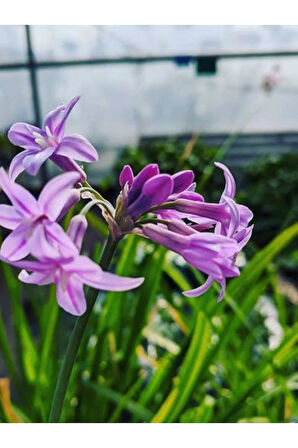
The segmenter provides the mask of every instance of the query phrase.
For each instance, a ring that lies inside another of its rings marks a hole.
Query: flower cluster
[[[123,278],[104,271],[88,257],[80,255],[81,246],[87,227],[87,221],[84,215],[73,216],[66,234],[58,223],[71,207],[80,200],[79,182],[86,178],[84,171],[71,159],[90,161],[97,160],[97,154],[94,148],[85,138],[78,135],[63,137],[66,118],[79,98],[74,98],[67,107],[61,106],[48,114],[45,120],[43,130],[24,123],[18,123],[12,126],[8,134],[11,141],[26,148],[12,160],[8,176],[4,169],[0,167],[0,186],[13,205],[0,204],[0,225],[12,231],[2,243],[0,254],[2,260],[22,269],[19,278],[22,282],[44,285],[55,283],[57,288],[57,299],[60,306],[70,314],[81,315],[87,310],[83,287],[84,283],[100,290],[122,291],[135,288],[143,282],[143,278]],[[67,172],[52,179],[45,185],[37,199],[23,187],[15,182],[15,178],[24,170],[35,175],[39,167],[49,156]]]
[[[253,216],[251,211],[246,207],[235,202],[235,194],[236,190],[234,178],[226,166],[220,163],[215,165],[223,171],[225,178],[225,187],[218,204],[205,202],[203,196],[195,192],[194,173],[190,171],[181,171],[172,176],[165,174],[160,174],[157,164],[147,165],[135,178],[130,166],[125,166],[120,175],[119,181],[121,188],[111,228],[119,235],[132,232],[140,234],[156,242],[181,255],[188,263],[209,276],[203,286],[183,293],[191,297],[196,297],[204,293],[214,281],[218,282],[221,288],[218,300],[223,298],[225,290],[226,278],[238,276],[239,270],[235,264],[236,256],[249,240],[254,226],[248,226]],[[144,215],[148,215],[149,219],[139,220]],[[153,212],[155,217],[150,217]]]
[[[193,298],[202,294],[216,281],[222,288],[218,300],[224,297],[226,278],[238,276],[240,272],[235,263],[236,256],[249,240],[254,226],[249,226],[253,213],[246,207],[235,202],[235,181],[229,170],[221,162],[215,165],[223,171],[225,179],[225,188],[218,203],[206,203],[203,196],[195,192],[194,173],[188,170],[179,172],[174,175],[161,174],[157,164],[149,164],[135,176],[130,166],[126,165],[121,171],[119,179],[121,190],[114,207],[87,183],[85,171],[75,161],[93,162],[97,160],[96,149],[83,137],[76,134],[64,136],[66,119],[80,97],[76,97],[66,106],[60,106],[46,116],[42,129],[23,123],[17,123],[10,128],[8,135],[11,142],[25,149],[12,160],[8,174],[0,167],[0,185],[13,205],[0,204],[0,225],[12,231],[2,244],[0,258],[22,269],[19,277],[23,282],[44,285],[52,283],[57,284],[57,299],[60,306],[70,313],[77,315],[84,313],[86,306],[83,283],[98,289],[120,291],[134,288],[142,284],[143,278],[124,278],[105,272],[88,257],[80,255],[82,241],[88,225],[85,215],[94,204],[99,206],[115,242],[129,233],[135,233],[156,242],[181,255],[186,262],[207,275],[206,283],[184,294]],[[48,157],[66,172],[48,182],[37,199],[23,187],[14,181],[23,170],[34,176]],[[73,217],[66,233],[57,222],[81,199],[91,199],[79,214]],[[28,255],[36,260],[25,259]]]

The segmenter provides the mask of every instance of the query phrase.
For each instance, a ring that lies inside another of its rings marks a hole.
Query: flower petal
[[[6,258],[12,261],[16,261],[26,257],[30,253],[30,249],[26,237],[26,232],[28,231],[29,225],[20,224],[17,228],[10,233],[3,242],[1,248],[0,252],[2,257]]]
[[[63,117],[62,113],[65,109],[65,105],[62,104],[53,110],[48,113],[45,118],[43,124],[43,129],[49,128],[51,134],[54,135],[56,127],[60,122]]]
[[[57,137],[59,141],[63,137],[65,128],[66,121],[69,115],[73,108],[80,98],[80,96],[75,96],[69,103],[66,107],[64,105],[64,109],[62,115],[61,113],[61,118],[59,122],[58,122],[53,134],[56,138]]]
[[[54,282],[54,275],[52,271],[51,270],[40,272],[33,272],[32,274],[28,274],[27,270],[22,270],[18,276],[19,280],[25,283],[41,285],[46,285],[50,284]]]
[[[35,176],[39,170],[42,164],[52,155],[56,148],[52,147],[48,147],[32,154],[30,154],[24,157],[23,161],[23,165],[25,169],[30,175]]]
[[[146,181],[143,186],[141,193],[137,199],[132,203],[128,207],[128,212],[131,217],[135,219],[143,214],[152,207],[159,205],[166,201],[171,193],[173,188],[173,180],[171,176],[166,174],[161,174],[153,177]]]
[[[56,219],[57,222],[59,222],[70,209],[71,208],[77,203],[79,202],[80,198],[80,193],[78,189],[73,188],[68,191],[68,195],[65,195],[64,200],[64,205],[62,209]]]
[[[75,245],[80,252],[81,248],[84,236],[88,226],[88,224],[87,220],[85,216],[80,214],[73,217],[70,222],[67,232],[67,234],[71,240]]]
[[[68,279],[65,286],[62,281],[57,281],[57,299],[58,303],[65,311],[74,315],[82,315],[86,310],[86,302],[83,287],[83,283],[79,278],[72,277]]]
[[[128,204],[132,203],[139,195],[140,194],[144,184],[147,180],[158,174],[159,174],[159,168],[157,164],[149,164],[142,169],[134,179],[130,190],[128,196]]]
[[[14,145],[22,147],[26,149],[33,150],[38,150],[40,149],[39,145],[35,142],[35,138],[33,134],[34,132],[40,134],[41,132],[40,128],[25,123],[19,122],[12,125],[8,132],[8,138]]]
[[[53,245],[62,256],[68,258],[78,254],[78,250],[76,246],[69,236],[69,235],[65,233],[61,226],[55,222],[53,222],[46,220],[48,221],[44,221],[45,236],[50,244]]]
[[[16,209],[20,214],[25,217],[29,217],[40,213],[40,209],[36,200],[32,194],[27,191],[24,187],[13,182],[8,176],[3,168],[1,166],[0,171],[0,185],[5,193],[8,197]]]
[[[125,185],[127,182],[130,187],[132,185],[134,177],[132,169],[129,165],[125,165],[122,169],[119,178],[119,183],[121,187],[121,190]]]
[[[236,191],[236,186],[234,178],[230,171],[224,164],[217,162],[215,162],[215,166],[223,170],[225,178],[225,187],[221,197],[226,196],[232,199],[234,199]]]
[[[211,276],[209,276],[204,284],[194,289],[188,291],[184,291],[183,294],[184,295],[188,297],[196,297],[200,296],[206,292],[211,286],[214,280],[213,279]]]
[[[177,194],[180,193],[185,190],[193,183],[194,175],[193,171],[189,170],[187,170],[179,172],[172,176],[173,182],[174,180],[173,194]]]
[[[35,153],[40,150],[33,150],[35,151],[30,150],[26,150],[17,154],[12,160],[9,167],[9,177],[14,181],[25,169],[23,162],[24,158]]]
[[[96,150],[88,140],[84,137],[78,134],[72,134],[63,138],[56,150],[55,154],[64,156],[75,160],[89,162],[94,162],[98,160],[98,155]]]
[[[64,171],[69,172],[69,171],[73,172],[75,171],[79,173],[80,175],[80,182],[84,182],[86,179],[86,174],[82,168],[73,160],[67,157],[60,155],[56,155],[55,153],[51,156],[51,160]]]
[[[144,278],[137,278],[123,277],[103,271],[99,266],[86,256],[78,256],[68,263],[63,265],[63,269],[70,274],[77,274],[83,281],[85,283],[92,287],[102,290],[109,291],[124,291],[136,288],[144,281]]]
[[[144,281],[143,277],[138,278],[122,277],[108,272],[102,271],[102,275],[100,279],[96,278],[92,279],[93,280],[89,279],[87,285],[91,286],[100,290],[109,291],[125,291],[134,289],[140,286]]]
[[[50,219],[54,220],[58,217],[66,202],[69,198],[70,193],[72,193],[70,189],[72,187],[79,181],[80,177],[79,173],[75,172],[69,172],[57,176],[48,182],[44,187],[38,198],[38,203],[42,208],[44,212]]]
[[[184,234],[174,232],[164,227],[153,224],[145,224],[142,229],[144,235],[152,240],[177,253],[181,253],[188,247],[189,241],[188,237]]]
[[[56,247],[49,241],[45,226],[43,223],[38,223],[33,226],[31,234],[29,238],[27,238],[28,246],[32,255],[39,259],[53,259],[61,257],[61,254],[58,248]]]
[[[20,223],[20,222],[23,218],[15,209],[13,206],[8,205],[4,204],[0,204],[0,225],[8,229],[15,229]]]

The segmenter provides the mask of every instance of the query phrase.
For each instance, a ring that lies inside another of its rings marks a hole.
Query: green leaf
[[[201,312],[199,312],[190,345],[185,357],[182,363],[178,377],[175,381],[175,385],[165,401],[151,422],[157,423],[168,422],[175,422],[187,404],[196,385],[203,362],[211,342],[211,330],[210,325],[205,315]]]

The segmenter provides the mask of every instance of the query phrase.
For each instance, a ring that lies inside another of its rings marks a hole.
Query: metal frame
[[[186,65],[190,63],[196,63],[200,60],[207,58],[217,60],[222,59],[251,58],[284,57],[298,57],[298,51],[259,52],[243,53],[216,53],[195,55],[191,54],[181,55],[150,56],[138,57],[106,58],[101,58],[74,60],[50,61],[36,61],[32,44],[30,25],[25,25],[26,42],[27,52],[27,61],[23,63],[16,63],[0,64],[0,70],[17,70],[24,69],[29,71],[30,77],[32,101],[34,116],[34,124],[41,127],[41,111],[39,89],[37,74],[37,70],[45,68],[71,67],[79,66],[117,64],[140,64],[162,62],[172,62],[178,65]],[[43,164],[41,173],[43,181],[47,180],[47,175],[46,164]]]

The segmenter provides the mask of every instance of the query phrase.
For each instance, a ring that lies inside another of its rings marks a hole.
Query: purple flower
[[[239,275],[239,270],[235,264],[236,256],[248,241],[251,235],[253,226],[248,227],[248,223],[252,218],[252,212],[246,207],[235,202],[235,196],[236,188],[234,179],[228,168],[218,162],[216,166],[223,170],[225,178],[225,187],[220,199],[219,203],[207,203],[201,195],[195,192],[194,175],[192,171],[182,171],[172,176],[165,174],[160,174],[158,166],[154,164],[148,165],[135,177],[130,166],[126,165],[120,174],[119,181],[122,190],[117,202],[113,224],[109,226],[118,238],[125,233],[137,233],[151,239],[156,242],[179,254],[191,265],[205,273],[208,277],[204,285],[191,291],[183,292],[189,296],[199,296],[209,288],[215,280],[221,288],[218,300],[223,299],[227,278]],[[149,213],[154,213],[155,217],[149,216],[149,220],[139,220],[142,216]]]
[[[232,238],[237,244],[237,250],[228,260],[229,264],[234,263],[236,256],[247,243],[252,235],[253,225],[248,227],[248,224],[253,216],[252,212],[246,207],[242,205],[236,204],[235,200],[236,186],[235,181],[231,173],[226,166],[221,163],[215,163],[216,166],[223,170],[225,178],[225,187],[220,199],[220,204],[206,204],[207,207],[202,211],[202,205],[199,213],[206,213],[210,219],[210,213],[212,213],[212,218],[217,222],[215,227],[214,234]],[[221,278],[217,278],[210,273],[205,283],[201,286],[190,291],[184,292],[185,295],[191,297],[196,297],[207,291],[214,281],[217,281],[221,286],[221,291],[218,300],[222,299],[224,295],[226,286],[225,275]],[[190,219],[195,222],[200,222],[201,217],[196,218],[193,214]],[[214,213],[216,205],[218,205],[218,214]],[[211,210],[210,206],[214,206]]]
[[[45,259],[37,261],[21,260],[23,261],[9,262],[15,266],[23,269],[19,275],[19,279],[24,282],[33,284],[44,285],[55,283],[57,288],[57,300],[59,305],[66,311],[74,315],[80,315],[84,313],[86,309],[86,303],[83,285],[86,284],[97,289],[107,291],[124,291],[136,288],[143,282],[144,278],[124,278],[104,271],[95,263],[87,257],[79,255],[73,258],[49,259]],[[31,271],[30,275],[27,271]]]
[[[124,291],[136,288],[144,281],[144,278],[126,278],[103,271],[99,266],[87,257],[79,255],[83,238],[87,227],[87,221],[85,217],[81,215],[77,215],[72,219],[67,232],[76,250],[68,257],[62,256],[55,258],[44,256],[38,261],[23,260],[21,261],[12,261],[0,256],[2,260],[11,264],[16,267],[23,269],[19,275],[19,279],[26,283],[41,285],[56,284],[58,304],[66,311],[74,315],[82,315],[86,310],[86,303],[83,285],[86,284],[97,289],[107,291]],[[30,275],[27,271],[31,271]]]
[[[128,165],[124,166],[119,177],[119,181],[122,191],[118,199],[116,208],[115,219],[121,230],[125,232],[130,231],[134,228],[134,223],[143,215],[151,211],[152,207],[156,209],[169,201],[173,202],[179,197],[189,197],[202,200],[202,197],[193,191],[194,186],[193,181],[194,176],[192,171],[182,171],[172,176],[168,174],[160,174],[158,165],[154,164],[149,164],[139,172],[137,176],[134,176],[131,167]],[[168,217],[168,210],[156,210],[156,214],[162,217]],[[171,210],[171,218],[176,216],[183,217],[183,213],[176,212]]]
[[[221,293],[218,299],[219,300],[223,297],[225,284],[225,279],[229,277],[234,277],[239,275],[239,270],[234,264],[234,256],[239,250],[237,243],[234,239],[212,233],[199,232],[195,230],[190,226],[180,221],[173,220],[166,228],[159,225],[147,224],[142,227],[142,231],[145,236],[158,243],[179,254],[191,265],[197,269],[208,275],[209,281],[208,280],[209,288],[214,280],[221,285],[222,289]],[[200,287],[195,290],[194,296],[198,296],[205,291]],[[185,295],[192,296],[191,292],[186,292]]]
[[[86,179],[86,175],[79,165],[74,160],[86,162],[92,162],[97,161],[98,157],[96,150],[87,139],[78,134],[64,135],[66,121],[71,111],[79,99],[79,95],[71,100],[67,106],[62,105],[47,114],[44,121],[42,129],[32,125],[24,123],[15,123],[10,129],[8,133],[8,138],[12,143],[26,149],[14,157],[9,168],[9,175],[14,181],[24,170],[32,175],[36,175],[41,165],[49,158],[60,167],[63,171],[79,171],[82,182]]]
[[[0,185],[5,193],[11,201],[12,205],[0,204],[0,226],[13,230],[3,242],[1,248],[1,255],[10,260],[19,260],[31,254],[38,258],[43,257],[54,258],[61,257],[62,252],[66,257],[72,254],[78,252],[77,248],[56,221],[62,217],[72,205],[79,200],[79,191],[72,188],[74,184],[78,182],[80,175],[76,172],[65,173],[56,177],[47,183],[40,194],[38,200],[29,192],[23,187],[13,182],[7,175],[4,169],[0,167]]]

